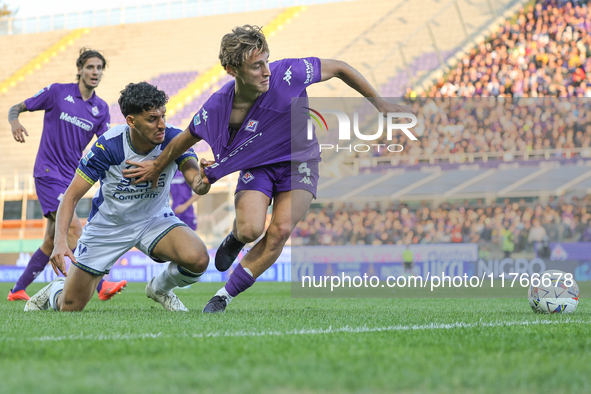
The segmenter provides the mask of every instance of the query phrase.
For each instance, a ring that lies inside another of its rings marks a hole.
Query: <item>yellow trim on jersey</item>
[[[90,178],[82,171],[78,168],[76,169],[76,173],[80,176],[91,185],[93,185],[97,182]]]
[[[178,169],[180,170],[183,164],[188,161],[188,160],[193,159],[197,161],[198,161],[196,157],[192,156],[189,156],[187,157],[181,161],[182,162],[178,165]]]

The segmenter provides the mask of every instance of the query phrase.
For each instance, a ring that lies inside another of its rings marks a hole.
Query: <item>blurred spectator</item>
[[[331,205],[318,210],[312,209],[294,230],[293,237],[299,239],[297,244],[312,245],[379,245],[396,244],[461,243],[475,243],[490,250],[487,245],[495,244],[503,250],[503,243],[507,244],[507,252],[533,251],[533,244],[547,237],[550,242],[567,241],[591,242],[591,214],[587,213],[591,204],[591,195],[580,200],[574,199],[570,202],[552,200],[547,204],[506,201],[485,206],[480,202],[473,205],[468,203],[456,204],[443,203],[438,207],[431,208],[423,204],[413,210],[404,204],[396,205],[392,204],[386,208],[365,206],[361,210],[352,205],[335,208]],[[568,233],[561,230],[565,228],[570,229]]]
[[[404,145],[404,151],[395,153],[383,148],[357,154],[358,158],[390,157],[463,162],[472,157],[477,160],[485,154],[501,160],[512,160],[518,152],[520,157],[527,153],[538,155],[549,149],[556,149],[554,157],[570,157],[575,154],[591,158],[591,108],[588,100],[571,100],[577,97],[591,97],[591,13],[587,2],[562,2],[539,0],[536,4],[520,11],[513,22],[507,21],[485,41],[473,49],[443,78],[421,97],[415,98],[413,106],[418,118],[418,126],[414,128],[419,141],[410,141],[404,136],[394,136],[392,142],[382,138],[378,143]],[[453,97],[473,98],[468,100],[450,100]]]

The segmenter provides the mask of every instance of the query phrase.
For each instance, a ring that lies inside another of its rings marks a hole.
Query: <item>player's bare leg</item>
[[[234,221],[233,230],[224,240],[216,252],[215,263],[217,269],[223,272],[230,268],[232,264],[245,244],[252,242],[259,238],[264,230],[267,209],[270,203],[270,198],[260,191],[252,190],[243,190],[235,194],[236,220]]]
[[[278,193],[275,197],[271,222],[264,237],[247,253],[232,274],[227,284],[217,292],[204,308],[204,312],[213,313],[223,311],[232,298],[252,286],[258,277],[268,269],[276,261],[292,231],[308,210],[313,197],[309,191],[303,190],[293,190],[291,191]]]
[[[294,190],[286,192],[278,193],[275,197],[273,209],[273,215],[268,229],[265,235],[246,255],[242,260],[241,265],[250,270],[256,279],[271,266],[272,266],[281,253],[286,242],[298,223],[304,216],[308,210],[312,201],[313,197],[311,193],[305,190]]]
[[[82,311],[92,297],[97,284],[103,277],[86,272],[72,264],[69,269],[67,278],[59,277],[43,288],[28,301],[25,307],[25,311],[45,310],[50,307],[57,311]]]
[[[57,309],[52,305],[55,309],[61,311],[82,311],[94,294],[95,289],[102,277],[92,274],[81,269],[72,264],[68,271],[68,276],[65,281],[62,294],[55,294],[58,292],[52,289],[52,295],[50,295],[50,304],[55,298]]]
[[[209,263],[209,257],[206,246],[190,227],[180,226],[174,228],[157,243],[152,252],[153,256],[163,261],[171,261],[166,270],[152,279],[146,287],[146,293],[148,297],[162,304],[168,311],[189,311],[171,290],[176,287],[184,287],[196,283],[207,268]]]

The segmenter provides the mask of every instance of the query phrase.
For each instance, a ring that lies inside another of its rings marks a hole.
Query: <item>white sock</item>
[[[57,300],[59,295],[63,292],[65,282],[66,281],[62,280],[61,281],[57,281],[53,283],[50,289],[49,299],[50,305],[54,310],[59,311],[59,308]]]
[[[227,301],[227,305],[232,301],[233,297],[228,293],[224,285],[224,287],[223,287],[217,291],[215,295],[218,296],[225,296]]]
[[[152,282],[152,287],[156,293],[161,294],[165,293],[176,287],[184,287],[190,285],[199,281],[201,276],[204,273],[194,273],[183,267],[171,262],[167,268],[160,274],[155,277]]]

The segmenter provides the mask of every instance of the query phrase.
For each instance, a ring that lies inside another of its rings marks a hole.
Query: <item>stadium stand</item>
[[[446,76],[441,78],[422,96],[439,97],[474,97],[503,96],[519,98],[536,97],[591,97],[591,87],[588,82],[591,75],[590,36],[591,19],[586,2],[562,2],[563,6],[558,7],[555,1],[539,1],[534,5],[519,11],[514,22],[507,20],[488,39],[469,51]],[[591,129],[584,110],[580,115],[575,130],[567,129],[565,135],[559,135],[563,129],[553,130],[512,130],[510,135],[496,135],[494,122],[489,132],[480,124],[468,133],[464,133],[444,130],[447,125],[439,125],[438,129],[430,125],[429,113],[424,113],[425,129],[430,132],[420,136],[420,144],[408,144],[403,153],[373,152],[374,156],[423,156],[433,161],[434,155],[443,154],[448,158],[456,153],[500,152],[496,157],[503,158],[505,152],[526,152],[565,148],[573,151],[577,148],[588,148]],[[401,86],[407,79],[398,75],[381,89],[392,94],[401,93]],[[434,54],[428,52],[415,60],[412,67],[421,68],[423,63],[434,63]],[[455,112],[444,107],[449,101],[436,101],[438,107],[453,120]],[[535,112],[529,115],[539,124],[542,113]],[[522,108],[514,108],[514,115],[528,116]],[[569,109],[552,109],[554,115],[564,115]],[[530,107],[540,107],[541,101],[529,100]],[[456,102],[456,109],[466,106],[466,101]],[[548,128],[553,127],[553,122],[544,120],[543,125]],[[422,101],[415,109],[428,110]],[[417,93],[409,90],[406,95],[414,97]],[[576,105],[587,105],[582,99]],[[360,154],[356,157],[365,158],[369,155]],[[434,125],[439,119],[430,119]],[[488,154],[479,158],[495,156]],[[460,124],[455,116],[455,123]]]
[[[547,96],[572,97],[591,97],[591,88],[586,81],[591,68],[591,34],[591,16],[586,2],[561,2],[563,6],[557,6],[557,2],[545,0],[520,11],[514,22],[508,21],[494,34],[467,54],[449,74],[446,81],[440,86],[435,85],[431,88],[430,95],[469,97],[488,96],[540,97]]]
[[[51,58],[58,56],[59,52],[64,51],[69,46],[73,45],[84,34],[88,33],[89,29],[78,29],[73,31],[72,31],[62,37],[56,42],[37,56],[0,83],[0,92],[5,93],[14,86],[41,69],[45,63],[48,63]]]
[[[338,204],[330,204],[322,208],[311,210],[295,230],[295,239],[306,245],[333,245],[356,244],[363,245],[435,243],[478,243],[480,247],[490,252],[500,248],[503,236],[510,228],[515,234],[515,252],[533,252],[534,242],[591,242],[591,195],[586,195],[583,199],[574,198],[569,203],[563,198],[551,198],[545,204],[526,202],[524,198],[512,203],[508,199],[499,203],[485,203],[481,200],[471,203],[443,203],[433,208],[424,203],[413,208],[405,204],[374,205]]]
[[[439,62],[450,53],[457,50],[496,18],[512,6],[522,4],[520,0],[506,0],[495,2],[495,9],[490,8],[487,0],[448,2],[428,0],[424,8],[417,8],[408,0],[374,0],[369,8],[365,2],[354,1],[342,2],[337,8],[332,4],[313,5],[303,9],[300,16],[276,25],[276,32],[269,37],[273,58],[311,56],[343,59],[367,74],[373,83],[382,84],[392,76],[411,65],[424,53],[431,53],[431,60],[418,62],[434,68],[433,55],[434,47]],[[103,50],[109,63],[97,93],[112,106],[114,123],[122,120],[116,109],[116,101],[123,86],[131,81],[148,80],[166,87],[172,97],[191,84],[191,80],[205,74],[217,65],[219,38],[234,26],[247,23],[271,26],[286,9],[276,9],[223,15],[89,28],[83,38],[62,50],[39,70],[0,96],[0,117],[5,116],[10,106],[23,100],[51,82],[73,80],[73,60],[79,46],[88,46]],[[30,207],[36,196],[27,186],[40,136],[42,115],[38,113],[21,114],[22,122],[31,134],[26,144],[15,144],[6,123],[0,123],[0,154],[3,158],[0,168],[4,199],[11,204],[11,219],[20,211],[19,217],[32,219],[40,213],[35,209],[13,209],[26,190],[28,202],[23,207]],[[56,44],[69,32],[64,30],[22,35],[0,36],[0,44],[16,50],[9,51],[10,60],[0,64],[0,75],[4,81],[41,53]],[[228,78],[220,75],[218,80],[187,103],[185,111],[171,118],[177,126],[184,127],[195,109]],[[351,96],[350,90],[337,82],[310,88],[310,96]],[[231,181],[220,187],[220,193],[231,197]],[[212,203],[210,210],[220,209],[219,216],[228,208]]]
[[[591,23],[587,2],[539,1],[529,8],[520,10],[512,20],[507,20],[485,40],[469,50],[444,78],[439,79],[425,92],[407,90],[407,95],[420,120],[416,129],[419,141],[409,141],[403,136],[390,140],[382,139],[377,143],[405,145],[402,153],[389,152],[384,149],[355,154],[353,159],[340,159],[349,169],[334,177],[324,177],[319,187],[319,202],[325,206],[311,212],[298,228],[298,234],[310,245],[351,243],[356,244],[466,242],[478,242],[483,250],[501,252],[503,235],[510,230],[515,234],[515,252],[531,253],[533,242],[586,242],[591,241],[588,211],[591,170],[589,166],[591,135],[591,120],[589,116],[590,79],[589,34]],[[410,88],[410,80],[403,75],[397,75],[381,87],[381,91],[400,93],[404,82]],[[413,67],[436,62],[434,53],[426,53],[413,61]],[[385,208],[392,201],[405,201],[408,205]],[[392,217],[404,217],[409,220],[393,225]],[[451,206],[446,200],[466,202]],[[431,219],[421,216],[424,210]],[[500,101],[487,96],[503,97]]]

